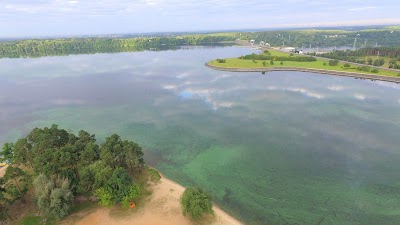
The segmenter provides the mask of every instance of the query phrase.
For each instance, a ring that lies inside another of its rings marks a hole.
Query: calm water
[[[399,224],[400,217],[400,85],[358,80],[348,78],[295,72],[255,73],[234,73],[214,71],[205,67],[204,63],[214,58],[233,57],[252,52],[248,49],[233,47],[217,48],[191,48],[174,51],[87,55],[33,59],[0,59],[0,142],[15,140],[35,126],[50,126],[53,122],[75,132],[82,128],[96,134],[99,140],[114,132],[138,142],[144,147],[146,160],[169,177],[185,185],[198,185],[210,191],[218,204],[247,223],[254,224]]]

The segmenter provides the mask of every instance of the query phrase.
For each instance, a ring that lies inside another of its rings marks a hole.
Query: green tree
[[[329,60],[329,65],[332,66],[337,66],[339,62],[339,61],[335,59],[336,60]]]
[[[267,66],[267,64],[264,60],[262,64],[264,67]]]
[[[13,201],[20,199],[22,199],[28,190],[29,180],[29,175],[21,169],[17,167],[9,166],[8,166],[5,173],[4,178],[5,186],[7,191],[13,199]]]
[[[281,60],[280,65],[283,65],[283,61],[282,62]]]
[[[190,187],[192,188],[187,188],[183,194],[180,200],[183,212],[183,215],[188,215],[193,219],[197,219],[205,215],[205,214],[209,214],[213,213],[211,200],[212,200],[210,195],[201,189],[196,187]]]
[[[14,152],[14,144],[12,143],[5,143],[2,148],[2,151],[0,153],[0,158],[1,162],[10,162],[10,164],[13,160]]]
[[[7,221],[9,218],[11,222],[12,221],[12,217],[10,216],[8,212],[10,207],[11,202],[12,203],[10,199],[5,196],[9,196],[9,195],[4,187],[4,179],[2,178],[0,178],[0,220],[3,221]]]
[[[271,65],[274,65],[274,61],[272,59],[270,62]]]
[[[137,143],[130,141],[125,140],[123,143],[123,150],[125,154],[125,168],[129,169],[132,173],[136,170],[141,170],[144,166],[143,154],[142,149]]]
[[[114,205],[116,202],[111,191],[111,190],[104,188],[100,188],[95,191],[95,195],[99,200],[99,205],[106,207],[110,207]]]
[[[132,180],[131,178],[126,172],[123,168],[119,167],[114,170],[112,175],[110,179],[109,179],[105,188],[111,191],[112,195],[116,202],[121,202],[124,197],[128,195],[130,186],[132,185]]]
[[[73,196],[68,179],[57,176],[50,180],[45,174],[40,174],[34,181],[35,196],[37,200],[37,205],[40,211],[44,212],[48,216],[53,216],[57,218],[62,218],[69,214],[68,213],[72,204]]]
[[[121,139],[117,134],[114,134],[109,137],[106,138],[106,142],[101,145],[100,150],[100,159],[106,164],[112,167],[113,168],[121,167],[125,167],[125,153],[123,149],[123,143]]]
[[[141,193],[140,189],[138,185],[134,185],[130,187],[127,194],[124,196],[121,202],[122,205],[126,208],[128,208],[129,207],[131,202],[141,194]]]
[[[351,65],[349,63],[345,63],[344,66],[345,68],[349,68]]]

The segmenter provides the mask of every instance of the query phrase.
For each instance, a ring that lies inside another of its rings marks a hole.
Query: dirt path
[[[184,191],[184,187],[172,181],[165,178],[161,178],[160,182],[153,186],[153,192],[149,200],[143,208],[140,208],[135,212],[127,216],[120,217],[113,215],[112,209],[102,208],[95,211],[77,222],[76,225],[126,225],[130,224],[141,225],[151,225],[155,224],[160,225],[189,225],[193,223],[182,215],[179,199],[181,195]],[[240,225],[241,223],[214,205],[215,219],[211,224],[216,225]]]

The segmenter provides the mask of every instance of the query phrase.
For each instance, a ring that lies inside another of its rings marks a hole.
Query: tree
[[[13,143],[5,143],[2,148],[2,151],[0,153],[0,158],[1,162],[12,162],[12,161],[14,154],[14,147]]]
[[[28,190],[29,181],[29,177],[28,174],[18,167],[8,166],[5,173],[4,178],[5,186],[7,191],[10,195],[12,197],[13,201],[20,199],[25,195]]]
[[[345,63],[344,66],[345,68],[349,68],[351,65],[349,63]]]
[[[368,65],[372,65],[373,63],[373,59],[371,58],[369,58],[367,59]]]
[[[130,186],[132,185],[132,180],[131,178],[126,172],[123,168],[119,167],[114,170],[112,175],[110,179],[108,181],[106,185],[106,189],[110,191],[112,195],[116,202],[121,202],[124,197],[128,195]]]
[[[134,170],[141,170],[144,166],[144,162],[142,149],[137,143],[130,141],[125,140],[123,143],[123,150],[125,153],[125,167],[131,171],[133,174]]]
[[[380,71],[376,68],[374,68],[370,71],[373,73],[378,73]]]
[[[95,196],[97,196],[99,200],[99,205],[106,207],[110,207],[116,203],[115,199],[114,199],[112,194],[111,191],[105,188],[100,188],[95,191]]]
[[[123,149],[123,143],[121,139],[117,134],[110,135],[112,136],[106,138],[106,142],[100,146],[100,159],[106,164],[112,167],[113,168],[121,167],[125,167],[125,155]]]
[[[323,64],[325,67],[327,65],[325,61]]]
[[[282,62],[281,60],[280,65],[283,65],[283,61]]]
[[[264,67],[267,66],[267,64],[264,60],[262,64]]]
[[[205,214],[209,214],[213,213],[211,200],[211,196],[207,193],[201,189],[196,187],[190,187],[192,188],[187,188],[183,194],[180,200],[183,212],[183,215],[188,215],[193,219],[197,219],[205,215]]]
[[[50,180],[45,174],[40,174],[34,181],[35,196],[37,200],[37,205],[40,211],[44,212],[48,216],[53,216],[57,218],[62,218],[68,215],[69,210],[72,203],[73,196],[68,179],[57,176]]]
[[[274,61],[272,59],[270,62],[271,65],[274,65]]]
[[[329,60],[329,65],[332,66],[337,66],[339,62],[339,61],[335,59],[336,60]]]
[[[3,188],[4,184],[4,182],[3,178],[0,178],[0,219],[1,221],[5,221],[8,219],[12,220],[11,216],[8,213],[9,208],[11,203],[10,199],[6,197],[8,195],[5,188]]]
[[[134,185],[130,187],[127,194],[124,196],[121,202],[122,205],[126,208],[128,208],[129,207],[131,202],[137,197],[139,196],[141,192],[139,187],[138,185]]]

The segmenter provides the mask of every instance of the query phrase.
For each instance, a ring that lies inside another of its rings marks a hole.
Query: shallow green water
[[[72,130],[84,129],[97,134],[100,140],[113,132],[138,142],[144,147],[146,160],[169,177],[185,185],[198,185],[210,191],[219,205],[249,224],[399,224],[400,217],[400,85],[386,83],[357,80],[349,78],[294,72],[279,72],[263,75],[256,73],[233,73],[214,71],[204,67],[204,63],[215,58],[231,57],[251,53],[248,49],[234,47],[220,48],[189,48],[176,51],[86,55],[32,59],[0,59],[0,142],[12,140],[21,136],[35,126],[48,126],[55,123]]]

